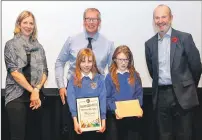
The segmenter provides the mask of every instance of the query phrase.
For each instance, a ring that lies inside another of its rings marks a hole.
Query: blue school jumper
[[[134,75],[135,79],[135,82],[133,86],[132,86],[128,83],[129,75],[130,77],[129,72],[126,72],[122,74],[118,72],[117,73],[120,86],[120,92],[117,91],[113,82],[110,74],[107,75],[105,80],[105,84],[107,92],[107,110],[109,111],[108,116],[107,123],[111,125],[108,125],[109,137],[115,137],[119,140],[125,140],[132,139],[136,140],[137,136],[138,138],[138,133],[136,133],[138,130],[138,125],[137,125],[139,122],[137,117],[127,117],[120,119],[116,119],[115,114],[116,107],[115,102],[116,101],[121,101],[138,99],[141,106],[142,106],[143,100],[143,90],[139,79],[136,74]]]
[[[133,86],[131,86],[128,82],[129,76],[130,76],[128,72],[126,72],[122,74],[120,73],[116,73],[118,74],[118,78],[120,86],[120,92],[117,91],[115,85],[112,80],[111,76],[109,73],[106,77],[105,82],[107,93],[107,108],[108,110],[114,112],[116,108],[115,101],[120,101],[131,100],[138,99],[141,106],[142,106],[143,102],[143,90],[141,85],[140,80],[135,73],[135,76],[134,74],[135,80],[135,82]]]
[[[74,81],[73,76],[70,80],[68,84],[67,91],[67,101],[69,105],[70,111],[72,115],[72,117],[77,117],[77,113],[76,100],[78,98],[97,97],[99,98],[100,106],[100,115],[101,119],[106,119],[106,91],[104,79],[104,76],[100,74],[96,74],[94,78],[92,79],[88,76],[84,76],[82,79],[82,86],[81,88],[77,86],[74,85]],[[93,83],[93,87],[92,85]]]

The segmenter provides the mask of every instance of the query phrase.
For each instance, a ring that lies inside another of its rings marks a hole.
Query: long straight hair
[[[117,91],[119,92],[120,90],[120,86],[117,73],[117,69],[118,69],[115,59],[116,59],[118,54],[122,53],[126,55],[127,59],[129,59],[128,65],[127,67],[129,71],[130,76],[129,77],[128,81],[131,86],[133,86],[135,82],[136,78],[135,80],[134,74],[137,73],[138,77],[139,75],[136,70],[134,66],[134,62],[132,53],[128,46],[124,45],[120,45],[122,46],[118,46],[114,52],[113,57],[112,55],[112,60],[113,60],[111,65],[110,68],[110,72],[112,79],[112,80],[115,85]]]
[[[82,77],[80,65],[83,60],[85,60],[86,56],[87,58],[92,57],[92,61],[93,63],[91,71],[93,75],[93,79],[94,77],[97,73],[100,73],[97,67],[95,56],[92,50],[88,48],[84,48],[86,49],[81,49],[77,55],[76,64],[75,72],[74,77],[74,85],[78,86],[79,87],[83,86],[81,85]]]

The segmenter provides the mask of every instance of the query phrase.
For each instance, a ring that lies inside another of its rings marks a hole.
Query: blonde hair
[[[30,38],[32,39],[30,40],[34,40],[37,39],[37,30],[36,21],[34,15],[29,11],[24,11],[22,12],[21,12],[17,19],[15,24],[14,35],[16,35],[20,33],[21,31],[19,27],[22,21],[26,18],[31,16],[33,18],[34,24],[33,22],[34,26],[33,33],[32,33]]]

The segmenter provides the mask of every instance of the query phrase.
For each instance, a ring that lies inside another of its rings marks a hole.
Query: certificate
[[[78,122],[82,131],[84,132],[87,131],[95,131],[100,129],[101,128],[101,124],[100,113],[99,101],[98,97],[95,97],[91,98],[83,98],[77,99],[77,106],[78,118]]]
[[[140,106],[139,101],[140,100],[129,100],[125,101],[119,101],[115,102],[117,110],[118,115],[121,117],[127,117],[138,116],[142,116],[143,114],[143,112]]]

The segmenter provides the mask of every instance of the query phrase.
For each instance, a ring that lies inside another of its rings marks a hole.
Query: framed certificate
[[[100,109],[99,105],[99,101],[98,97],[94,97],[90,98],[81,98],[77,99],[77,106],[78,118],[78,122],[82,131],[84,132],[87,131],[95,131],[100,129],[101,127]]]

